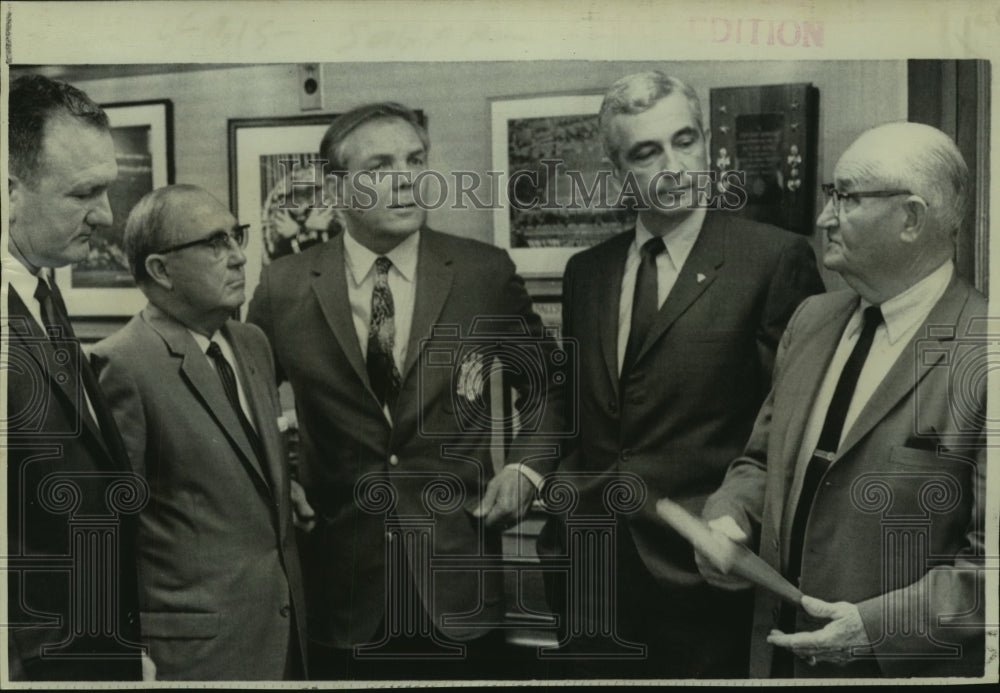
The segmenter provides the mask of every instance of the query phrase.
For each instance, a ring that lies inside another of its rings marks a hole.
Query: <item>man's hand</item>
[[[714,542],[710,553],[699,551],[699,547],[695,546],[695,559],[699,571],[708,583],[716,587],[731,591],[736,591],[750,588],[752,584],[747,580],[729,573],[732,563],[731,556],[737,547],[733,544],[747,544],[748,537],[731,516],[727,515],[707,522],[713,533]],[[710,547],[700,547],[705,550]]]
[[[326,231],[335,217],[336,209],[332,206],[328,207],[312,209],[307,216],[304,223],[305,229],[319,232]]]
[[[498,475],[491,479],[488,484],[480,504],[472,515],[483,518],[487,527],[504,529],[517,523],[527,510],[535,496],[536,491],[534,486],[526,476],[513,467],[505,467]]]
[[[149,656],[147,652],[143,652],[141,656],[141,669],[142,681],[146,682],[157,680],[156,676],[157,670],[155,663]]]
[[[305,491],[297,481],[291,479],[290,497],[292,505],[293,519],[293,523],[295,527],[306,532],[310,532],[315,527],[317,520],[316,513],[309,503],[306,497]]]
[[[786,634],[778,630],[772,630],[766,640],[773,645],[789,649],[797,656],[804,659],[811,665],[821,661],[844,664],[851,660],[853,648],[864,648],[870,645],[858,608],[853,604],[846,602],[829,603],[809,596],[803,596],[802,605],[806,612],[813,616],[830,619],[830,623],[816,631]]]

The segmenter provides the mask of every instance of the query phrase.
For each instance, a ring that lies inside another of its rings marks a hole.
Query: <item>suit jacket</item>
[[[812,251],[805,238],[725,213],[708,211],[700,233],[670,293],[660,309],[627,379],[620,383],[617,356],[619,302],[626,255],[635,233],[630,230],[571,258],[564,277],[564,335],[576,341],[580,383],[580,427],[575,449],[561,462],[560,471],[606,474],[578,480],[581,497],[576,513],[607,513],[601,489],[619,470],[639,474],[646,486],[646,504],[625,523],[647,569],[661,585],[674,587],[701,583],[690,545],[658,519],[654,505],[659,498],[668,497],[698,514],[708,494],[720,484],[732,455],[739,454],[769,387],[775,349],[788,317],[805,297],[823,290]],[[554,523],[549,523],[542,542],[545,552]]]
[[[119,432],[113,425],[101,430],[88,410],[81,372],[89,367],[74,337],[51,341],[35,322],[22,299],[11,286],[6,319],[8,350],[4,369],[7,381],[7,408],[5,414],[5,449],[7,461],[8,554],[12,562],[35,568],[34,572],[8,571],[9,647],[12,662],[20,662],[25,671],[12,670],[12,678],[87,680],[141,679],[134,543],[136,507],[114,501],[109,491],[120,484],[131,485],[137,500],[142,498],[141,480],[134,479]],[[110,565],[117,565],[117,599],[110,604],[102,600],[98,583],[74,582],[66,562],[71,555],[79,556],[81,550],[70,541],[73,530],[85,516],[109,520],[115,534],[117,556],[102,555],[94,565],[99,584],[112,580]],[[99,624],[90,623],[73,608],[77,603],[101,613]],[[61,659],[57,656],[88,653],[87,658]],[[106,406],[94,392],[92,398],[94,407]],[[54,648],[45,659],[39,659],[42,648]],[[106,608],[112,613],[110,626],[104,622]],[[97,637],[85,636],[96,625]],[[112,557],[117,564],[103,563]]]
[[[149,645],[161,679],[282,679],[288,659],[303,659],[305,610],[299,562],[291,519],[286,453],[275,421],[280,412],[269,345],[258,329],[229,320],[223,329],[238,362],[232,365],[242,384],[266,459],[258,460],[212,365],[185,327],[150,304],[121,330],[94,347],[94,362],[136,468],[150,483],[152,500],[140,516],[140,587],[142,636]]]
[[[981,571],[974,569],[984,555],[984,513],[986,377],[964,377],[984,371],[984,324],[975,320],[986,313],[986,300],[957,276],[849,429],[816,494],[805,530],[800,583],[803,593],[830,601],[857,603],[875,654],[842,667],[831,665],[809,667],[796,660],[796,676],[847,676],[982,675],[984,610]],[[844,291],[807,300],[789,323],[779,351],[773,386],[742,455],[732,465],[723,484],[704,507],[707,518],[731,515],[759,544],[759,554],[778,570],[786,573],[791,526],[806,470],[795,465],[811,406],[845,327],[859,300],[855,293]],[[752,647],[751,676],[769,677],[773,649],[764,639],[777,620],[779,600],[769,594],[757,593]],[[799,610],[796,630],[813,630],[823,626]],[[964,393],[954,390],[960,380]]]
[[[301,440],[301,479],[313,504],[325,519],[310,536],[310,548],[304,551],[310,609],[310,638],[330,646],[345,647],[371,641],[389,608],[398,609],[395,597],[386,591],[386,550],[394,550],[393,571],[403,563],[412,571],[426,613],[432,615],[434,626],[457,641],[482,635],[503,616],[501,573],[478,569],[500,565],[500,537],[470,515],[494,471],[490,456],[491,428],[475,418],[461,381],[473,372],[468,356],[478,347],[494,344],[524,345],[524,354],[544,372],[555,343],[539,339],[543,327],[507,253],[492,246],[424,229],[420,231],[413,320],[398,397],[388,421],[370,388],[365,363],[349,307],[343,242],[339,238],[265,267],[247,318],[262,327],[273,345],[280,370],[293,386]],[[418,523],[431,520],[433,538],[426,547],[418,541],[405,550],[387,545],[387,522]],[[520,441],[546,439],[541,433],[558,430],[555,391],[536,381],[540,419]],[[519,449],[507,459],[528,462],[541,472],[556,461],[557,451]],[[465,559],[469,570],[429,570],[428,560]]]

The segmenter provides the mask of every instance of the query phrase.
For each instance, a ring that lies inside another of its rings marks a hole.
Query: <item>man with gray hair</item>
[[[676,78],[655,71],[626,75],[608,89],[599,116],[601,137],[617,178],[643,196],[635,228],[571,258],[563,282],[564,336],[578,340],[581,430],[559,468],[579,485],[578,514],[609,514],[602,494],[607,484],[633,473],[641,480],[646,504],[632,515],[618,514],[614,560],[600,567],[618,588],[609,605],[601,593],[569,594],[568,604],[582,605],[581,611],[565,613],[569,630],[604,634],[613,628],[618,640],[643,646],[641,663],[624,657],[607,639],[575,637],[566,641],[565,655],[578,654],[571,676],[745,677],[750,605],[748,596],[728,594],[706,584],[697,571],[690,546],[658,518],[653,504],[665,495],[697,512],[724,475],[728,462],[739,452],[768,389],[775,351],[786,322],[802,299],[823,289],[807,239],[721,211],[712,211],[695,174],[709,171],[709,142],[695,90]],[[551,520],[540,538],[540,553],[559,553],[564,539],[559,521]],[[554,601],[561,601],[557,584],[550,586]]]
[[[230,319],[244,301],[245,230],[222,204],[199,187],[176,184],[153,191],[138,201],[125,226],[125,248],[134,278],[150,303],[122,329],[96,346],[92,357],[136,470],[148,480],[151,499],[139,522],[141,632],[163,680],[274,680],[301,678],[304,673],[305,617],[303,589],[293,526],[291,491],[284,444],[277,427],[279,405],[269,344],[259,329]]]
[[[954,272],[955,237],[963,219],[969,194],[969,174],[958,148],[944,133],[923,124],[893,123],[864,132],[838,160],[831,183],[822,186],[829,199],[817,222],[827,240],[823,263],[843,277],[850,289],[807,299],[791,319],[779,347],[773,386],[742,455],[735,459],[720,489],[708,500],[703,513],[718,534],[749,545],[807,595],[794,607],[763,591],[757,593],[751,652],[752,677],[837,677],[982,676],[983,670],[986,395],[988,364],[985,298]],[[734,590],[747,586],[705,558],[698,565],[711,582]]]

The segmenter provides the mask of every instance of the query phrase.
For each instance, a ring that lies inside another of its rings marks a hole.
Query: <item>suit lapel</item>
[[[276,417],[278,413],[268,405],[272,400],[272,396],[268,389],[270,385],[259,370],[255,360],[243,341],[228,323],[223,329],[237,360],[236,371],[244,390],[256,430],[266,457],[261,463],[265,466],[272,494],[279,504],[284,496],[281,491],[286,484],[282,445],[277,435]],[[279,512],[280,529],[283,537],[285,530],[285,513]]]
[[[452,260],[437,241],[435,233],[423,228],[419,244],[416,277],[414,311],[403,370],[401,374],[401,383],[405,382],[417,361],[422,344],[431,337],[431,329],[438,319],[451,290],[454,274],[451,268]]]
[[[50,364],[62,363],[65,358],[63,354],[57,354],[56,346],[36,322],[27,307],[14,288],[10,287],[8,299],[8,331],[10,338],[22,342],[22,353],[27,352],[37,364],[40,373],[44,373],[55,390],[61,393],[76,411],[83,426],[101,446],[110,458],[111,454],[105,439],[87,404],[85,387],[80,373],[75,373],[66,378],[55,377]],[[78,347],[76,355],[80,360],[79,369],[87,368],[88,364],[84,363],[85,353]],[[116,434],[109,430],[108,436]]]
[[[720,215],[709,213],[706,217],[696,242],[680,271],[674,285],[656,316],[645,341],[636,358],[637,363],[671,326],[705,291],[714,281],[725,260],[725,242],[728,231],[726,219]]]
[[[319,253],[311,270],[313,291],[328,324],[352,368],[363,383],[368,384],[368,378],[365,361],[354,325],[349,301],[344,247],[342,238],[337,238],[323,245],[323,252]],[[368,387],[371,397],[376,397]]]
[[[922,357],[918,368],[916,358],[917,343],[922,340],[929,341],[929,335],[925,334],[927,325],[953,325],[968,299],[968,288],[959,284],[956,274],[945,293],[931,311],[921,327],[912,338],[859,414],[852,426],[846,433],[838,450],[837,459],[843,457],[869,432],[880,422],[901,399],[911,392],[948,350],[947,343],[953,340],[952,336],[938,337],[939,348],[933,349],[928,341],[928,347],[922,350]]]
[[[791,399],[802,406],[796,406],[790,411],[775,412],[775,418],[785,422],[783,439],[777,442],[781,445],[780,456],[776,459],[787,460],[783,482],[782,497],[788,500],[780,507],[795,508],[801,489],[807,465],[797,465],[803,438],[817,394],[847,323],[859,303],[857,296],[848,294],[848,300],[833,312],[829,319],[824,319],[814,334],[805,337],[809,342],[809,347],[799,351],[795,360],[788,364],[782,376],[783,381],[803,384],[802,389]],[[791,513],[781,521],[789,532],[791,527]]]
[[[172,355],[181,360],[179,371],[183,380],[188,384],[213,420],[217,423],[247,466],[253,478],[264,485],[264,490],[268,487],[260,465],[233,408],[226,395],[218,375],[209,363],[208,358],[201,350],[186,328],[151,305],[143,310],[143,318],[151,328],[160,335],[167,345]]]
[[[614,386],[616,400],[619,395],[618,340],[620,303],[624,270],[629,248],[634,241],[635,233],[634,229],[619,236],[620,242],[612,246],[609,260],[596,263],[598,275],[597,284],[599,295],[599,337],[610,381]]]

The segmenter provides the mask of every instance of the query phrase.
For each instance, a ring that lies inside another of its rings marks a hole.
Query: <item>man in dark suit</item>
[[[643,197],[635,228],[571,258],[563,282],[564,334],[578,341],[581,426],[574,447],[559,465],[581,494],[576,515],[617,515],[616,549],[610,565],[602,566],[618,593],[568,594],[567,628],[578,633],[564,644],[564,655],[577,655],[568,675],[690,677],[745,675],[749,601],[744,595],[732,596],[706,585],[698,574],[691,549],[656,517],[654,502],[665,495],[695,512],[724,474],[731,455],[739,451],[769,386],[775,348],[786,321],[802,298],[822,290],[813,253],[804,238],[721,211],[710,211],[692,173],[709,170],[707,137],[697,96],[689,86],[658,71],[622,77],[606,94],[599,117],[601,135],[618,179]],[[612,513],[605,500],[605,487],[625,473],[638,475],[646,501],[635,513]],[[613,627],[619,639],[647,647],[641,661],[610,659],[609,637],[584,638],[580,633],[608,634]],[[539,540],[542,554],[562,552],[564,527],[553,517]],[[557,582],[552,589],[556,604],[564,600]]]
[[[71,328],[51,271],[87,257],[92,233],[113,221],[106,191],[118,174],[115,153],[106,114],[79,89],[35,75],[15,79],[9,93],[9,257],[4,260],[7,403],[3,430],[7,465],[7,556],[13,567],[8,574],[8,653],[11,679],[76,680],[117,680],[141,678],[134,548],[134,514],[145,501],[145,486],[131,471],[119,432]]]
[[[969,197],[969,172],[955,144],[944,133],[923,124],[895,123],[868,130],[851,145],[837,163],[818,224],[827,238],[823,264],[839,273],[851,288],[804,301],[789,323],[778,352],[773,385],[742,455],[733,462],[720,489],[710,497],[703,514],[719,532],[753,547],[806,594],[800,607],[791,607],[763,590],[756,595],[750,671],[754,677],[840,677],[979,676],[983,674],[986,438],[986,375],[990,370],[986,299],[954,273],[955,240]],[[745,586],[701,558],[698,563],[709,580],[733,588]]]
[[[135,468],[150,484],[151,501],[139,520],[139,573],[142,634],[163,680],[279,680],[304,676],[305,605],[292,516],[286,451],[276,422],[280,411],[270,348],[261,330],[228,319],[243,304],[246,229],[213,197],[196,186],[176,185],[157,189],[141,199],[130,214],[125,231],[125,248],[134,278],[150,303],[120,331],[97,344],[93,359]]]
[[[292,383],[300,428],[303,484],[321,519],[303,552],[310,606],[311,661],[317,678],[486,677],[518,675],[504,660],[504,638],[495,628],[504,614],[499,530],[517,520],[531,502],[539,475],[554,463],[558,453],[545,433],[558,433],[556,391],[546,387],[553,341],[541,339],[542,325],[507,253],[486,244],[442,234],[427,228],[416,179],[426,168],[428,137],[413,113],[396,103],[362,105],[334,121],[319,147],[329,171],[327,190],[346,232],[333,240],[265,267],[247,319],[263,327],[274,348],[280,374]],[[493,471],[487,377],[494,354],[527,358],[515,384],[528,393],[538,418],[524,417],[521,435],[502,469]],[[541,381],[524,382],[528,371],[541,373]]]

